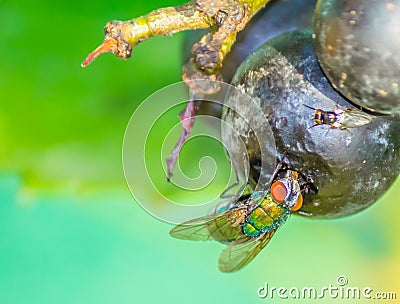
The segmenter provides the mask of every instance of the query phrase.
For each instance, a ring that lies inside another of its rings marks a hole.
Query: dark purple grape
[[[383,1],[379,0],[319,0],[316,7],[314,25],[316,54],[326,75],[333,85],[344,95],[353,102],[364,108],[380,113],[400,116],[400,0]]]
[[[290,169],[298,171],[304,178],[312,180],[310,193],[304,195],[304,204],[300,211],[313,217],[330,218],[350,215],[366,208],[375,202],[386,192],[397,176],[400,170],[400,122],[371,115],[371,123],[349,130],[333,129],[328,125],[320,125],[312,128],[314,111],[304,105],[329,110],[334,110],[338,104],[340,108],[354,108],[351,104],[340,96],[332,87],[319,66],[314,50],[311,29],[285,33],[261,46],[241,64],[231,82],[253,97],[263,110],[272,128],[278,152],[277,157]],[[232,111],[226,109],[222,118],[230,125],[239,126],[235,129],[243,139],[250,157],[251,170],[249,175],[256,181],[260,178],[267,181],[271,172],[265,172],[261,166],[260,146],[247,124],[242,124],[242,119]],[[235,96],[228,96],[224,102],[229,106],[236,102]],[[264,150],[268,150],[268,143],[264,142]],[[286,157],[281,157],[289,145]],[[249,108],[249,117],[253,116]],[[245,113],[247,104],[243,105]],[[238,162],[243,160],[233,159]]]

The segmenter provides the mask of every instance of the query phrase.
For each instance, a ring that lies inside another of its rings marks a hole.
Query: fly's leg
[[[300,190],[302,194],[307,194],[311,192],[311,191],[316,194],[317,192],[318,194],[318,188],[315,184],[315,183],[314,179],[310,176],[304,177],[303,173],[302,176],[302,180],[299,184],[301,190]]]
[[[298,214],[303,216],[312,217],[313,215],[314,214],[310,213],[299,210],[300,211],[295,212]]]
[[[237,171],[234,169],[236,181],[231,185],[226,188],[220,196],[220,198],[225,199],[232,199],[236,198],[238,194],[243,195],[251,194],[254,190],[252,185],[256,184],[255,183],[253,179],[250,176],[247,165],[248,159],[246,154],[244,152],[243,157],[243,161],[244,175],[247,179],[244,184],[242,184],[238,191],[234,194],[228,194],[229,191],[235,187],[240,184],[239,176]]]
[[[236,174],[236,182],[226,188],[220,196],[221,199],[232,199],[236,198],[238,194],[243,195],[241,196],[250,194],[254,192],[253,186],[250,185],[250,182],[243,184],[236,193],[237,194],[228,194],[229,191],[238,185],[239,185],[240,181],[239,182],[238,178]]]
[[[280,160],[272,174],[270,179],[266,184],[266,189],[269,189],[280,169],[281,170],[283,166],[283,161],[287,154],[290,148],[289,144],[288,146],[287,144],[286,148],[282,154],[281,160]]]
[[[331,129],[335,129],[338,127],[334,127],[331,123],[330,127],[331,125],[330,129],[329,127],[325,134],[326,137],[328,134],[331,130]]]
[[[346,130],[350,135],[354,135],[353,134],[349,129],[344,127],[340,127],[340,130]]]

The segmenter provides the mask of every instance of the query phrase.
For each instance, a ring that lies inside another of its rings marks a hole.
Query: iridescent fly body
[[[292,211],[296,211],[301,208],[303,199],[298,178],[297,171],[287,170],[285,176],[274,181],[266,191],[260,191],[254,192],[249,196],[242,196],[238,202],[229,204],[222,204],[214,209],[214,214],[186,222],[175,227],[170,232],[171,236],[181,239],[192,240],[215,240],[227,244],[219,259],[219,267],[222,272],[230,272],[238,270],[250,262],[268,243],[276,231],[288,218]]]
[[[325,111],[321,109],[314,108],[307,105],[303,105],[310,109],[315,110],[313,117],[315,123],[312,127],[319,125],[327,124],[331,126],[331,128],[337,128],[343,130],[349,128],[354,128],[362,126],[371,123],[371,118],[368,114],[356,109],[342,108],[344,109],[337,109],[329,111]]]

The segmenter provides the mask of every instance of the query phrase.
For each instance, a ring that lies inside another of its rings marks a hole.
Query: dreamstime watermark
[[[176,114],[171,117],[171,112],[181,109],[186,105],[189,99],[188,88],[185,82],[180,82],[165,87],[154,93],[138,106],[132,115],[125,132],[123,144],[123,168],[128,186],[135,199],[148,213],[161,220],[175,224],[203,216],[207,213],[221,201],[220,192],[216,193],[214,197],[198,204],[183,204],[176,201],[173,196],[166,195],[166,191],[160,191],[158,180],[163,177],[163,182],[167,180],[167,169],[166,161],[177,141],[182,127]],[[238,197],[242,186],[247,183],[249,172],[249,142],[245,142],[243,138],[251,139],[260,149],[262,177],[272,173],[276,165],[276,150],[274,136],[264,112],[259,103],[236,87],[226,83],[212,81],[219,89],[214,95],[201,95],[201,99],[216,107],[223,108],[225,120],[211,115],[196,115],[196,126],[201,124],[202,128],[194,128],[190,135],[191,141],[199,137],[209,137],[223,145],[231,165],[230,175],[223,187],[227,189],[234,185],[231,192]],[[219,164],[212,159],[211,151],[206,146],[200,150],[204,155],[197,163],[193,162],[192,167],[199,167],[200,175],[194,178],[187,177],[177,161],[170,184],[184,191],[189,191],[194,194],[207,188],[214,179]],[[197,87],[204,87],[204,80],[194,80]],[[261,177],[255,190],[263,186],[264,181]],[[158,164],[157,170],[152,169]]]
[[[326,286],[319,288],[309,286],[300,288],[298,287],[278,287],[270,286],[266,281],[263,286],[258,288],[257,293],[258,297],[265,299],[277,299],[275,298],[284,299],[322,299],[326,298],[337,299],[365,299],[369,300],[373,299],[380,300],[397,300],[397,292],[393,291],[376,291],[369,287],[359,287],[349,286],[347,276],[339,276],[337,279],[335,284],[330,284]]]

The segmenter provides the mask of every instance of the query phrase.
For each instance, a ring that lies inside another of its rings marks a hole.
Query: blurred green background
[[[173,239],[167,234],[172,226],[155,219],[136,204],[125,184],[121,161],[121,149],[125,128],[134,109],[153,92],[180,79],[183,34],[152,39],[138,46],[129,61],[120,61],[111,54],[103,55],[84,70],[79,64],[103,39],[103,27],[108,20],[127,20],[163,6],[180,5],[183,1],[67,1],[20,1],[0,1],[0,195],[0,303],[168,303],[292,303],[309,303],[313,300],[258,299],[257,289],[267,282],[270,286],[297,287],[313,286],[317,288],[336,284],[336,278],[342,274],[350,280],[348,286],[370,287],[376,291],[397,291],[400,298],[400,242],[398,237],[400,204],[399,180],[378,203],[358,215],[338,220],[316,221],[294,217],[284,226],[271,243],[248,267],[235,274],[221,274],[217,268],[217,258],[223,246],[214,242],[206,243],[186,242]],[[182,165],[190,176],[198,174],[197,160],[204,151],[204,142],[193,141],[182,157]],[[175,193],[180,190],[166,183],[164,174],[160,174],[158,182],[164,191]],[[357,303],[362,301],[325,298],[322,303]],[[226,162],[219,146],[215,144],[216,162]],[[174,124],[178,122],[178,107],[170,115]],[[156,175],[161,166],[155,166],[151,174]],[[158,160],[160,152],[152,151]],[[370,303],[386,302],[371,299]]]

